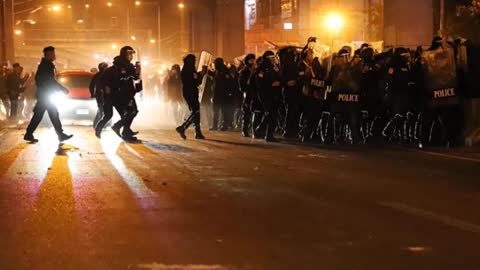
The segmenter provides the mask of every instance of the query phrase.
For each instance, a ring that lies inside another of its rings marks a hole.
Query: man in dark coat
[[[68,135],[63,132],[62,124],[61,124],[58,111],[55,105],[50,100],[51,95],[56,92],[60,91],[66,94],[69,92],[66,88],[56,81],[55,76],[56,71],[55,66],[53,63],[56,59],[55,48],[50,46],[45,48],[43,51],[44,55],[39,66],[35,77],[37,90],[36,94],[37,102],[33,111],[34,113],[29,125],[28,125],[24,139],[33,143],[38,142],[38,140],[34,138],[33,134],[41,121],[45,112],[47,112],[59,139],[60,142],[67,140],[73,137],[73,135]]]
[[[25,80],[21,77],[23,70],[23,66],[22,68],[18,62],[13,65],[13,72],[7,75],[6,81],[6,85],[7,93],[9,97],[11,106],[10,118],[15,118],[17,115],[20,95],[24,92],[25,88],[24,86]]]

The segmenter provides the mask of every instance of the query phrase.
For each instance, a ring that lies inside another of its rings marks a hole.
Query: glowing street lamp
[[[327,28],[330,32],[335,34],[339,32],[340,30],[344,25],[344,20],[342,16],[336,13],[330,13],[332,14],[328,14],[325,18],[325,23]]]
[[[57,5],[53,6],[52,6],[51,10],[55,12],[57,12],[61,10],[61,6]]]
[[[88,8],[91,6],[89,4],[85,4],[85,8],[89,9]]]
[[[133,41],[137,40],[136,39],[136,36],[133,36],[132,34],[131,39]]]
[[[22,34],[22,30],[18,30],[18,29],[14,31],[15,35],[21,35]]]
[[[152,44],[153,44],[157,41],[154,39],[150,39],[149,43],[150,42]]]
[[[107,5],[108,7],[112,7],[113,6],[112,2],[108,2]]]
[[[115,50],[116,49],[119,47],[115,44],[113,44],[112,43],[111,48]]]
[[[185,4],[183,3],[179,3],[178,6],[178,8],[183,9],[185,8]]]
[[[141,1],[135,1],[135,5],[138,6],[140,6],[141,5]]]

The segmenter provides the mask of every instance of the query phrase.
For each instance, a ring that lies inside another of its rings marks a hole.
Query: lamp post
[[[330,57],[329,61],[330,61],[328,72],[330,72],[331,67],[333,63],[333,57],[334,43],[336,35],[339,33],[344,24],[344,20],[342,16],[336,13],[330,13],[326,15],[325,20],[325,25],[327,29],[331,36],[331,42]]]
[[[325,25],[327,29],[331,36],[331,41],[332,47],[331,49],[333,52],[335,37],[339,34],[340,30],[344,27],[344,19],[340,14],[336,13],[329,13],[325,18]]]
[[[161,40],[161,6],[160,2],[151,2],[135,1],[134,3],[136,7],[138,7],[145,4],[146,5],[151,5],[156,6],[157,10],[157,40],[156,40],[158,52],[157,51],[158,57],[159,58],[160,58],[161,52],[161,47],[162,43]],[[127,8],[127,33],[130,38],[130,18],[129,14],[130,14],[129,10]]]
[[[1,14],[0,20],[2,21],[0,25],[2,27],[1,32],[1,62],[14,61],[15,56],[14,49],[14,4],[13,0],[6,0],[4,1],[0,1],[1,9]]]

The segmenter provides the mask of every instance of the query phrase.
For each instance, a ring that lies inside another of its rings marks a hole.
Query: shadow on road
[[[247,143],[237,142],[227,141],[216,139],[207,139],[204,141],[209,142],[213,142],[231,145],[238,146],[246,147],[261,148],[267,149],[268,148],[272,148],[273,144],[267,145],[269,144],[263,144]]]
[[[58,156],[67,156],[67,153],[71,151],[75,151],[80,149],[76,147],[71,145],[66,145],[62,143],[60,143],[55,153]]]
[[[140,143],[155,150],[164,151],[171,151],[185,153],[189,153],[193,152],[193,149],[177,145],[156,143],[157,142],[154,142],[144,141]]]

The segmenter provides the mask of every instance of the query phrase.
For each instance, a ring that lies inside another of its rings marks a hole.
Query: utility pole
[[[440,0],[440,23],[439,35],[442,36],[445,34],[445,20],[446,22],[445,15],[445,0]]]
[[[6,62],[7,54],[6,47],[6,43],[5,14],[5,2],[6,1],[2,0],[0,2],[0,50],[1,50],[0,55],[0,64],[4,65],[2,64]]]
[[[1,29],[1,60],[4,64],[8,61],[14,62],[14,31],[13,27],[14,23],[14,5],[13,0],[1,0],[1,9],[0,13],[1,15],[0,19],[1,21],[0,25]]]

